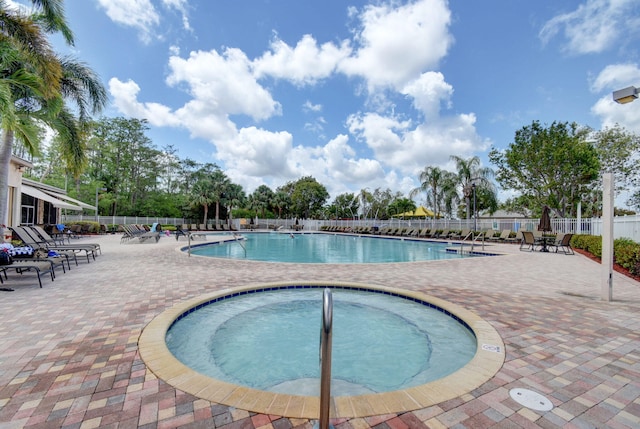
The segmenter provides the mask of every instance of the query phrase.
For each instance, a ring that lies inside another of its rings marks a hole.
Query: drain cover
[[[553,405],[547,398],[536,392],[526,389],[516,388],[510,390],[510,394],[511,398],[520,404],[528,408],[540,411],[549,411],[553,409]]]

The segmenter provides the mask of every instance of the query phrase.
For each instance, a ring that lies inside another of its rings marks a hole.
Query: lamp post
[[[95,198],[95,221],[98,222],[98,199],[99,191],[103,192],[107,190],[106,188],[102,187],[96,187]]]
[[[603,174],[603,201],[602,224],[602,241],[601,274],[601,299],[605,301],[612,301],[613,297],[613,260],[614,256],[613,247],[614,222],[613,224],[614,210],[614,177],[613,173],[609,172]],[[612,95],[614,101],[619,104],[626,104],[632,102],[638,98],[639,89],[633,86],[614,91]]]
[[[473,198],[473,207],[474,227],[474,233],[477,229],[477,225],[476,206],[476,184],[474,183],[472,183],[471,188],[472,186]]]
[[[617,90],[613,92],[613,100],[620,104],[626,104],[631,102],[638,98],[639,88],[632,86],[623,89]]]

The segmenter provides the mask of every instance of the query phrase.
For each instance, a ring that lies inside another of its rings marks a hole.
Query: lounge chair
[[[153,231],[149,231],[142,226],[133,224],[131,225],[122,225],[124,232],[123,236],[121,239],[121,243],[135,239],[142,243],[152,238],[155,239],[156,244],[158,242],[160,237],[160,233]]]
[[[522,231],[517,231],[514,236],[511,236],[511,233],[504,241],[507,243],[516,243],[516,244],[521,242],[523,237],[522,235]]]
[[[560,234],[556,237],[556,241],[549,247],[554,247],[556,248],[555,252],[558,253],[559,250],[566,255],[574,255],[575,253],[571,246],[570,242],[574,234],[570,233],[565,234]]]
[[[462,229],[461,231],[456,233],[452,233],[449,237],[451,239],[458,240],[462,240],[466,239],[471,232],[471,229]]]
[[[175,232],[175,237],[177,242],[180,236],[188,237],[189,232],[188,229],[184,229],[183,227],[177,226]]]
[[[64,252],[67,256],[71,257],[70,251],[71,252],[75,253],[84,251],[87,258],[87,262],[90,262],[89,256],[90,254],[95,261],[95,251],[93,247],[89,246],[82,246],[81,244],[61,245],[54,242],[47,242],[38,236],[33,229],[24,227],[10,227],[9,229],[13,231],[18,237],[22,241],[27,245],[35,249],[40,249],[53,250],[60,254]],[[76,257],[74,254],[74,260]]]
[[[53,282],[55,277],[53,265],[49,262],[21,260],[16,260],[10,265],[6,265],[1,267],[6,279],[6,271],[11,269],[16,271],[16,273],[20,274],[31,271],[36,272],[38,280],[39,286],[41,289],[42,287],[41,275],[44,274],[49,273]]]
[[[38,226],[31,226],[30,228],[35,231],[38,236],[45,242],[52,242],[60,245],[65,246],[64,241],[61,243],[56,243],[55,239],[47,234],[44,229]],[[94,243],[81,242],[70,246],[76,247],[80,246],[93,248],[93,250],[98,252],[102,255],[100,244]]]
[[[435,231],[437,232],[436,233],[433,237],[433,238],[442,239],[446,239],[449,237],[450,233],[449,229],[444,229],[440,232]]]
[[[511,230],[507,229],[504,229],[498,237],[496,237],[494,236],[490,238],[490,241],[497,242],[506,242],[509,237],[511,233]]]

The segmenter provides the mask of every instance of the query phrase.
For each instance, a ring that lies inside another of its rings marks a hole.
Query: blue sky
[[[263,183],[273,188],[310,174],[327,187],[333,198],[340,193],[388,187],[406,194],[417,185],[418,174],[426,165],[453,169],[449,156],[479,156],[488,166],[487,153],[491,147],[505,148],[513,139],[516,130],[533,122],[573,121],[599,129],[617,123],[640,134],[640,102],[620,106],[612,102],[611,91],[631,85],[640,86],[640,3],[636,0],[529,1],[519,0],[314,1],[272,0],[240,1],[176,0],[66,0],[65,9],[77,43],[72,49],[57,43],[58,51],[72,54],[91,65],[102,77],[112,99],[105,115],[148,119],[151,128],[149,135],[158,149],[173,144],[180,158],[216,163],[249,193]]]

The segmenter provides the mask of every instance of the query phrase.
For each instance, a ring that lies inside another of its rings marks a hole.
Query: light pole
[[[474,232],[477,231],[477,225],[476,206],[476,184],[474,183],[472,183],[471,188],[472,186],[473,198],[473,207],[474,227]]]
[[[628,87],[623,89],[617,90],[613,92],[613,100],[620,104],[624,104],[629,103],[633,101],[638,98],[639,89],[633,86]]]
[[[603,174],[603,197],[602,230],[601,283],[601,299],[605,301],[612,301],[613,297],[613,262],[614,254],[613,250],[614,234],[614,190],[615,186],[613,173],[609,172]],[[622,104],[626,104],[632,102],[638,98],[639,89],[633,86],[623,88],[612,93],[613,100],[617,103]]]
[[[96,187],[95,198],[95,221],[98,222],[98,199],[99,191],[105,192],[107,189],[103,187]]]

